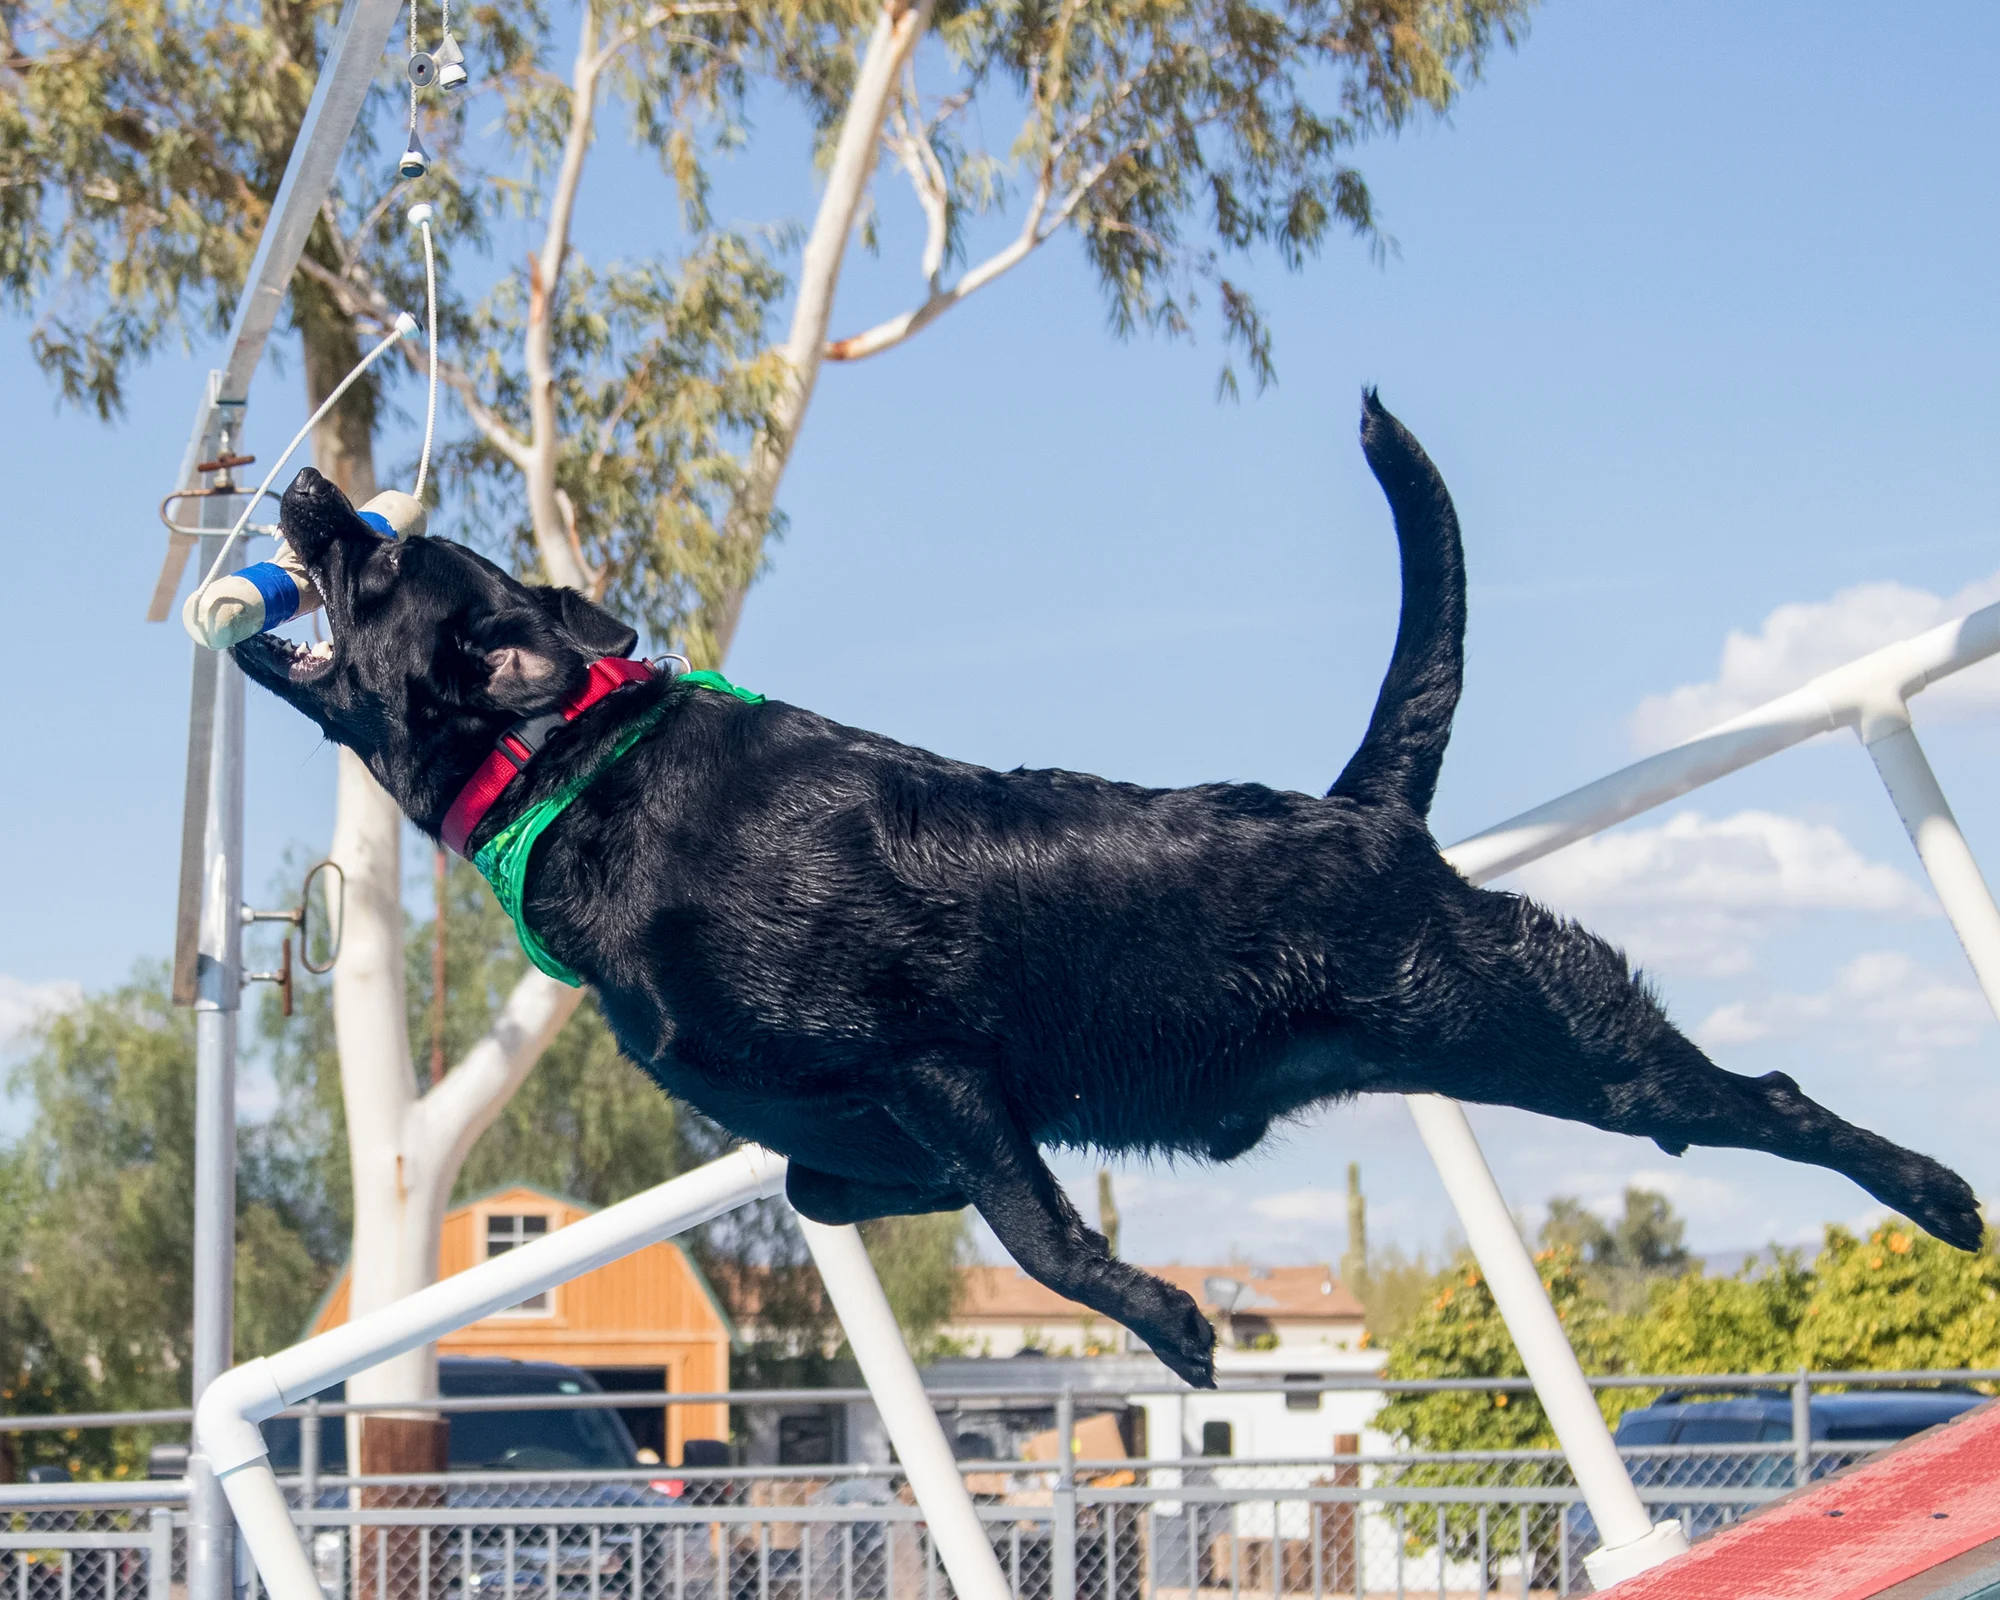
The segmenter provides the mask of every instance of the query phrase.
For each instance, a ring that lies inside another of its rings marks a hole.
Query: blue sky
[[[991,765],[1063,765],[1161,785],[1228,778],[1323,789],[1359,735],[1390,646],[1397,601],[1390,525],[1353,441],[1358,391],[1373,382],[1439,461],[1458,499],[1472,576],[1469,682],[1434,819],[1445,842],[1478,830],[1858,650],[1998,597],[1994,181],[2000,109],[1940,69],[2000,45],[2000,15],[1971,4],[1928,6],[1893,31],[1860,5],[1557,4],[1450,119],[1360,153],[1397,252],[1382,266],[1343,240],[1297,276],[1251,267],[1276,333],[1279,386],[1234,406],[1213,401],[1218,346],[1115,341],[1077,252],[1060,242],[896,353],[825,373],[782,500],[791,528],[751,601],[730,671],[740,682],[898,737]],[[1844,735],[1789,754],[1541,868],[1526,885],[1627,943],[1654,972],[1676,1017],[1738,1071],[1785,1069],[1840,1113],[1954,1162],[1983,1194],[2000,1196],[1993,1024],[1863,753]],[[0,327],[17,572],[0,593],[0,649],[17,696],[0,853],[0,1028],[73,985],[105,985],[169,947],[189,663],[180,630],[140,622],[162,543],[152,509],[172,476],[209,353],[154,362],[116,428],[56,408],[17,321]],[[1327,1112],[1229,1170],[1132,1168],[1120,1177],[1129,1251],[1139,1258],[1325,1259],[1343,1248],[1337,1191],[1346,1160],[1362,1161],[1377,1237],[1435,1246],[1450,1212],[1399,1103],[1375,1100]],[[1666,1187],[1710,1251],[1803,1239],[1873,1209],[1844,1179],[1741,1152],[1697,1152],[1673,1162],[1648,1146],[1512,1112],[1474,1113],[1506,1192],[1530,1222],[1555,1192],[1609,1206],[1629,1178]],[[249,884],[265,885],[288,849],[317,854],[330,831],[333,761],[301,721],[253,695]],[[1997,849],[2000,676],[1979,671],[1917,703],[1919,728],[1977,852]],[[584,198],[581,246],[599,261],[671,243],[673,210],[643,161],[607,147]],[[773,108],[719,190],[724,218],[802,217],[814,196],[798,124]],[[883,256],[857,256],[838,303],[837,334],[901,308],[918,292],[913,208],[885,177]],[[254,398],[253,449],[275,450],[299,419],[297,364],[265,370]]]

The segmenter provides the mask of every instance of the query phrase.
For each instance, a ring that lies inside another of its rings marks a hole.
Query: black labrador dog
[[[754,704],[663,676],[622,686],[551,734],[474,830],[469,851],[601,761],[639,717],[655,718],[636,746],[597,774],[533,847],[522,918],[548,951],[591,983],[623,1049],[661,1084],[734,1132],[789,1156],[788,1196],[804,1215],[832,1223],[974,1205],[1032,1277],[1132,1329],[1191,1384],[1211,1384],[1213,1331],[1190,1297],[1107,1253],[1043,1164],[1041,1144],[1231,1160],[1255,1146],[1275,1121],[1356,1092],[1424,1092],[1511,1106],[1650,1138],[1675,1155],[1691,1144],[1746,1147],[1832,1168],[1957,1247],[1977,1248],[1983,1230],[1972,1189],[1948,1168],[1831,1115],[1779,1072],[1752,1079],[1719,1069],[1681,1033],[1611,945],[1518,895],[1474,889],[1443,859],[1425,823],[1461,686],[1465,585],[1457,519],[1441,479],[1415,440],[1368,394],[1361,444],[1394,514],[1404,591],[1394,653],[1363,742],[1325,798],[1238,783],[1159,791],[1063,771],[991,772],[775,703]],[[436,837],[455,798],[506,731],[578,697],[593,659],[630,654],[635,631],[571,591],[523,586],[470,550],[440,538],[380,539],[329,482],[307,469],[283,497],[282,528],[324,595],[333,643],[312,653],[266,634],[235,647],[244,670],[358,754],[419,827]]]

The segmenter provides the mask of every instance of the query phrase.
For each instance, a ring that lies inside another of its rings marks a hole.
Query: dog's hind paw
[[[1135,1320],[1133,1327],[1166,1365],[1193,1388],[1215,1388],[1213,1353],[1216,1340],[1215,1330],[1191,1297],[1177,1290],[1167,1289],[1176,1304],[1169,1305],[1166,1318]]]
[[[1877,1195],[1902,1211],[1911,1221],[1945,1242],[1967,1252],[1978,1251],[1983,1245],[1985,1226],[1974,1191],[1958,1174],[1936,1162],[1920,1157],[1922,1177],[1902,1187],[1901,1195]]]
[[[1984,1222],[1968,1187],[1963,1202],[1951,1201],[1928,1205],[1913,1205],[1908,1208],[1911,1219],[1941,1240],[1967,1252],[1976,1252],[1982,1248],[1985,1230]]]

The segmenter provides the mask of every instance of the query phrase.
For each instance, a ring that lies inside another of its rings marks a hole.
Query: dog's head
[[[282,500],[281,530],[323,596],[329,641],[308,648],[264,633],[234,647],[245,674],[313,719],[331,739],[355,751],[414,820],[434,833],[450,803],[508,725],[559,708],[583,689],[592,659],[630,654],[638,640],[634,630],[572,590],[523,585],[471,550],[439,538],[385,539],[361,519],[339,489],[310,468],[299,473]]]

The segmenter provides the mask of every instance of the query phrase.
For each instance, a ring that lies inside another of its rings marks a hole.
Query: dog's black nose
[[[298,472],[282,498],[282,504],[288,508],[295,506],[302,508],[313,503],[330,499],[344,505],[347,499],[338,487],[312,467],[306,466]]]
[[[298,473],[282,497],[279,517],[282,534],[294,550],[309,562],[317,559],[335,539],[349,535],[367,534],[372,539],[377,536],[358,515],[340,487],[309,466]]]

